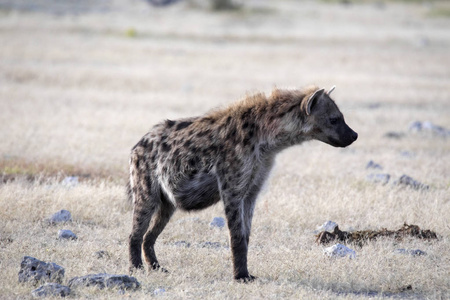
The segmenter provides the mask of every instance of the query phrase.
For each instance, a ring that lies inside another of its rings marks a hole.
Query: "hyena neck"
[[[215,126],[222,137],[223,137],[234,147],[241,145],[241,148],[251,151],[258,149],[262,150],[261,153],[266,153],[272,155],[277,153],[288,147],[299,144],[309,139],[305,130],[305,121],[306,117],[302,103],[310,91],[308,90],[274,90],[272,94],[268,97],[261,93],[249,96],[243,100],[233,104],[225,109],[213,112],[205,117],[214,121]]]
[[[303,110],[302,103],[306,97],[304,91],[275,90],[266,103],[267,107],[258,122],[259,123],[261,142],[267,145],[267,151],[275,154],[289,147],[300,144],[305,141],[309,140],[307,125],[305,123],[306,115]]]

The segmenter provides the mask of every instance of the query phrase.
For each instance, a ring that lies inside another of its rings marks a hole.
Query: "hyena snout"
[[[358,136],[358,134],[353,130],[345,123],[341,124],[343,125],[337,127],[336,130],[335,134],[328,136],[328,140],[330,145],[337,147],[346,147],[352,144],[353,142],[357,140]]]

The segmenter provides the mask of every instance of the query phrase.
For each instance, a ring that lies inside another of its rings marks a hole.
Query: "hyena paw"
[[[160,266],[159,263],[153,263],[150,268],[150,269],[154,271],[158,271],[164,273],[168,273],[170,272],[166,269]]]
[[[246,275],[241,275],[235,276],[235,280],[241,283],[249,283],[257,279],[258,278],[252,275],[248,274]]]

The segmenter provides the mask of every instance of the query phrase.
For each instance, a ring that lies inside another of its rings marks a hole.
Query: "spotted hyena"
[[[134,206],[132,230],[129,240],[130,271],[143,267],[141,252],[143,248],[145,260],[151,269],[160,269],[154,250],[155,241],[177,208],[187,211],[200,210],[222,201],[224,205],[230,239],[234,272],[234,278],[246,281],[254,279],[247,270],[247,255],[252,219],[256,198],[273,165],[276,154],[288,147],[313,139],[321,141],[336,147],[346,147],[354,142],[358,135],[345,123],[343,115],[330,97],[330,91],[311,87],[301,90],[274,90],[268,98],[262,94],[253,95],[224,109],[213,111],[202,116],[175,120],[167,120],[154,126],[132,149],[130,160],[130,186],[129,193],[133,200]]]

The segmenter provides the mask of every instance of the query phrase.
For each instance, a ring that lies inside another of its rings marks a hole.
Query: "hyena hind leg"
[[[134,205],[133,219],[132,226],[132,231],[129,237],[129,250],[130,272],[131,273],[136,269],[143,269],[142,254],[142,247],[144,234],[147,232],[152,217],[159,208],[160,204],[159,199],[152,199],[157,201],[152,201],[152,203],[141,201],[137,201]]]
[[[175,208],[172,203],[163,197],[165,196],[161,194],[162,200],[160,207],[159,212],[155,217],[153,225],[149,229],[145,234],[143,244],[144,256],[150,268],[154,270],[159,270],[165,272],[169,272],[165,269],[160,267],[159,263],[156,257],[154,247],[156,240],[165,227],[169,221],[175,210]]]

